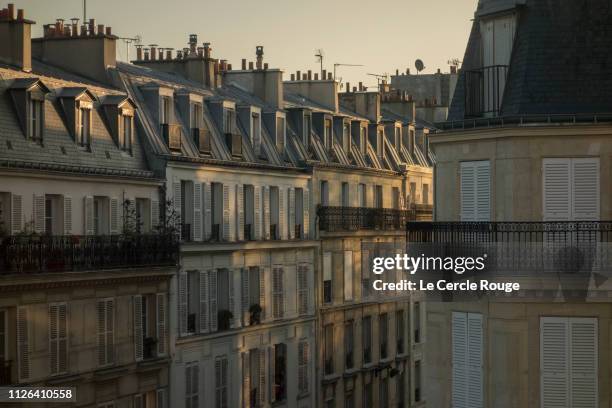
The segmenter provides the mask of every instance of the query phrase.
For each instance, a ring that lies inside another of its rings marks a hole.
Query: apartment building
[[[421,347],[424,337],[420,322],[424,307],[419,296],[383,296],[372,289],[371,257],[376,253],[401,251],[405,243],[405,222],[414,218],[417,211],[424,214],[427,207],[417,200],[416,188],[431,183],[431,167],[421,164],[415,156],[425,157],[415,142],[414,122],[383,118],[380,112],[380,95],[376,92],[356,91],[338,94],[338,83],[329,78],[312,78],[310,73],[298,72],[283,85],[291,133],[296,151],[312,170],[313,203],[317,208],[317,236],[319,240],[317,288],[317,363],[318,405],[327,407],[390,406],[422,406],[424,402],[421,391],[423,356]]]
[[[439,232],[443,243],[464,245],[476,249],[486,241],[502,246],[512,245],[524,251],[514,253],[518,273],[531,258],[540,270],[526,269],[530,276],[505,275],[506,280],[521,282],[523,289],[518,297],[488,296],[468,302],[428,303],[427,401],[438,407],[506,407],[529,406],[552,407],[601,407],[610,405],[609,324],[609,282],[592,278],[605,273],[610,264],[610,221],[612,214],[611,166],[612,136],[610,92],[610,56],[602,50],[612,43],[609,2],[593,1],[584,9],[576,2],[557,4],[539,0],[513,1],[480,1],[477,10],[448,120],[429,141],[437,157],[435,174],[436,222],[426,227]],[[568,269],[575,273],[564,282]],[[542,248],[530,254],[527,249]],[[570,255],[578,253],[580,261]]]
[[[81,42],[93,47],[102,42],[115,41],[111,33],[94,27],[63,26],[61,22],[45,28],[46,38],[31,41],[31,27],[34,23],[11,5],[0,12],[0,237],[0,385],[19,385],[75,387],[75,407],[167,407],[169,370],[168,308],[170,281],[176,272],[179,244],[159,226],[159,191],[162,184],[147,165],[141,133],[133,121],[138,109],[126,93],[66,71],[45,61],[41,52],[45,44],[54,49],[56,42]]]

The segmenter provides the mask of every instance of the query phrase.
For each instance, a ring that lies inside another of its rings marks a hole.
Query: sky
[[[182,48],[187,46],[189,34],[198,34],[198,43],[211,42],[212,57],[229,60],[235,70],[240,67],[242,57],[255,62],[255,46],[264,45],[264,60],[272,68],[282,68],[286,80],[297,70],[318,72],[320,68],[314,53],[321,48],[324,53],[324,68],[331,72],[335,63],[364,65],[360,67],[341,66],[337,68],[337,77],[356,85],[360,81],[369,86],[376,86],[376,78],[367,74],[394,74],[397,68],[403,73],[408,67],[415,74],[414,62],[418,58],[425,62],[425,73],[434,73],[439,67],[444,73],[449,71],[447,60],[463,57],[477,0],[208,0],[87,0],[87,18],[95,18],[97,23],[112,27],[113,34],[123,37],[141,36],[143,45],[156,44],[162,47]],[[26,17],[37,22],[33,29],[33,37],[42,36],[42,25],[54,22],[56,18],[83,17],[83,0],[13,0],[17,8],[25,8]],[[121,41],[117,45],[119,59],[126,60],[126,45]],[[130,48],[130,59],[136,55],[133,44]]]

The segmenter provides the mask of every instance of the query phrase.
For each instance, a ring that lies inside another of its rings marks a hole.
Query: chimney
[[[301,71],[299,70],[297,71],[296,72],[296,77],[298,81],[302,79]]]
[[[90,36],[94,36],[95,34],[95,19],[90,19],[89,22],[88,33]]]
[[[302,80],[304,80],[304,81],[308,79],[307,75],[308,74],[304,73],[302,75]]]
[[[211,53],[212,49],[209,42],[205,42],[204,44],[203,42],[204,54],[204,58],[209,59],[211,58]]]
[[[263,50],[263,46],[256,46],[256,66],[258,70],[262,69],[263,67],[263,57],[264,53]]]
[[[264,63],[264,70],[267,70],[269,66],[268,63]]]
[[[31,58],[32,54],[31,47],[31,25],[36,22],[24,19],[24,13],[22,9],[17,10],[17,16],[15,19],[15,13],[14,4],[10,3],[7,8],[0,11],[0,15],[5,17],[0,19],[0,36],[3,40],[0,43],[0,61],[16,66],[27,72],[31,71]]]
[[[290,80],[293,81],[295,81],[295,75],[293,72],[290,76]]]
[[[202,47],[197,47],[197,53],[198,57],[204,57],[204,48]]]
[[[242,70],[246,70],[247,66],[247,62],[246,59],[243,58],[241,61],[241,68]]]
[[[331,72],[328,72],[328,77],[327,79],[329,80],[333,80],[333,76]]]
[[[319,78],[318,77],[318,73],[314,73],[314,79],[316,82]]]
[[[231,71],[232,69],[232,64],[227,64],[227,70]]]
[[[195,34],[190,34],[189,37],[189,52],[192,56],[196,54],[197,42],[197,35]]]
[[[137,55],[136,59],[137,61],[141,61],[142,59],[142,48],[143,46],[139,44],[137,44],[136,47],[136,55]]]
[[[181,50],[177,50],[176,55],[176,59],[178,60],[182,60],[183,58],[183,51]]]
[[[324,68],[321,73],[321,79],[324,80],[325,80],[327,76],[327,72]]]
[[[71,18],[71,32],[72,36],[77,36],[79,35],[78,30],[79,26],[78,21],[79,23],[79,18],[78,18],[74,17],[76,18]]]
[[[359,87],[359,91],[363,91],[363,83],[361,82],[359,82],[358,87]]]
[[[346,82],[346,92],[350,92],[350,83],[348,82]]]
[[[312,72],[313,71],[309,70],[307,72],[307,78],[309,81],[312,80]]]
[[[457,74],[457,66],[452,65],[451,67],[450,65],[450,73],[453,74]]]
[[[145,61],[149,61],[150,60],[149,49],[150,48],[144,48],[144,59]]]
[[[254,68],[254,63],[251,61],[249,61],[249,70],[253,70]]]
[[[172,60],[172,54],[173,48],[166,48],[166,60]]]
[[[157,55],[156,50],[157,44],[151,44],[149,45],[150,49],[150,58],[153,62],[154,61],[157,59]]]

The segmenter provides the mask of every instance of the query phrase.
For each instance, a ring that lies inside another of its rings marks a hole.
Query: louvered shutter
[[[31,350],[29,336],[29,323],[28,310],[24,305],[17,308],[17,346],[19,366],[19,378],[22,380],[26,380],[30,378],[30,354]]]
[[[176,180],[173,184],[173,205],[176,216],[175,221],[175,227],[180,234],[182,234],[182,230],[181,226],[182,222],[182,209],[181,182]],[[181,238],[185,238],[181,236]]]
[[[199,274],[199,331],[202,333],[209,333],[209,271],[200,271]]]
[[[236,194],[237,228],[237,238],[239,241],[243,241],[245,237],[244,236],[245,215],[244,212],[244,187],[241,183],[236,186]]]
[[[93,200],[94,200],[92,196],[85,196],[84,199],[84,221],[85,235],[93,235],[95,230],[94,225],[94,205]]]
[[[468,403],[469,390],[468,381],[468,322],[467,313],[453,312],[452,315],[452,408],[469,408]]]
[[[159,227],[160,219],[160,209],[159,200],[152,198],[150,201],[151,226],[151,230],[154,230]]]
[[[303,393],[308,392],[309,386],[308,370],[309,360],[309,343],[306,341],[301,341],[298,345],[298,392]]]
[[[230,222],[231,214],[230,205],[230,191],[228,185],[223,185],[223,226],[222,228],[223,240],[227,241],[230,240]]]
[[[468,407],[473,408],[483,408],[483,331],[482,327],[483,323],[481,314],[467,313],[467,347],[468,387]]]
[[[473,162],[461,162],[461,178],[460,182],[461,188],[461,221],[476,221],[476,209],[475,205],[476,197],[476,184],[474,166]]]
[[[13,235],[19,234],[22,230],[23,210],[23,201],[21,195],[11,194],[11,231]]]
[[[276,400],[275,396],[276,392],[276,387],[275,352],[275,345],[271,345],[273,346],[268,347],[268,354],[269,358],[268,365],[269,369],[270,387],[270,402],[275,402]]]
[[[286,215],[287,213],[285,207],[287,201],[285,196],[286,192],[282,187],[278,187],[278,205],[279,227],[278,225],[279,231],[279,239],[283,240],[287,239],[287,224]]]
[[[261,204],[262,206],[261,200],[262,188],[258,186],[254,186],[254,232],[256,240],[262,240],[262,230],[261,232],[262,224],[261,219],[262,215]]]
[[[64,231],[64,235],[72,235],[72,198],[68,196],[63,196],[63,211]]]
[[[166,388],[160,388],[156,390],[156,400],[157,404],[156,408],[168,408],[167,399],[167,392]]]
[[[191,366],[191,379],[192,399],[192,407],[199,407],[199,366],[196,362],[195,364]]]
[[[218,327],[218,323],[217,298],[217,270],[209,270],[209,308],[210,314],[209,320],[210,332],[216,332]]]
[[[266,297],[266,277],[270,278],[269,277],[270,271],[270,267],[259,268],[259,303],[262,310],[261,313],[261,321],[264,321],[268,312],[266,310],[267,306],[265,301]]]
[[[242,364],[242,394],[243,408],[251,408],[250,399],[250,392],[251,388],[250,381],[250,357],[249,352],[241,352]]]
[[[144,405],[143,401],[144,399],[142,394],[136,394],[138,395],[134,395],[134,408],[145,408]]]
[[[228,281],[228,304],[229,310],[233,316],[230,320],[230,328],[236,328],[237,324],[239,320],[239,314],[236,310],[236,304],[238,303],[235,298],[235,286],[233,269],[227,269]]]
[[[192,387],[192,370],[193,366],[191,364],[187,364],[185,367],[185,377],[184,381],[185,387],[185,408],[190,408],[192,407],[191,400],[193,392]]]
[[[276,319],[283,318],[284,309],[283,277],[283,267],[275,267],[272,269],[273,277],[272,275],[273,295],[273,317]]]
[[[109,207],[110,216],[109,214],[110,222],[110,234],[119,234],[119,202],[118,198],[111,198]]]
[[[156,303],[157,309],[156,313],[157,355],[162,356],[166,354],[167,329],[166,306],[166,297],[165,293],[158,293],[156,297]]]
[[[308,313],[308,266],[304,264],[299,264],[297,270],[297,290],[298,294],[297,298],[298,306],[298,315],[304,315]]]
[[[36,195],[36,193],[33,197],[34,209],[34,226],[35,232],[41,234],[45,232],[45,195]]]
[[[193,188],[193,239],[196,241],[202,241],[202,187],[200,183],[194,181]]]
[[[544,221],[567,221],[571,219],[571,163],[570,159],[562,158],[556,158],[552,159],[543,159],[543,215]]]
[[[270,190],[269,186],[263,186],[262,189],[263,214],[263,233],[262,235],[264,239],[269,240],[270,238]]]
[[[595,158],[574,158],[572,162],[572,220],[577,221],[595,221],[600,219],[600,177],[599,179],[600,170],[599,159]]]
[[[98,334],[98,365],[103,366],[114,362],[114,300],[110,299],[106,299],[97,301]]]
[[[204,239],[207,240],[211,238],[212,226],[212,198],[211,183],[203,183],[204,195]]]
[[[344,251],[344,300],[352,300],[353,298],[353,251]]]
[[[49,346],[50,350],[49,354],[50,370],[51,375],[66,372],[67,368],[67,305],[63,303],[61,304],[49,304]]]
[[[241,268],[241,295],[242,317],[242,322],[243,326],[249,326],[249,310],[250,306],[249,301],[249,268]]]
[[[295,222],[296,218],[295,209],[295,188],[290,187],[288,191],[288,198],[289,196],[288,205],[289,209],[288,213],[289,221],[289,239],[295,239]]]
[[[569,381],[570,362],[569,353],[570,349],[568,331],[568,322],[566,318],[548,317],[542,317],[540,320],[540,364],[541,386],[541,403],[542,408],[570,408]]]
[[[134,346],[135,360],[140,362],[143,358],[143,339],[144,335],[143,328],[143,324],[142,295],[134,295],[133,298],[134,322]]]
[[[569,318],[569,325],[570,343],[571,345],[569,363],[571,384],[570,382],[571,407],[590,408],[595,408],[599,407],[598,390],[598,333],[597,320],[593,318]]]
[[[324,252],[323,255],[323,280],[326,281],[331,281],[332,279],[332,253],[330,252]]]
[[[179,331],[180,335],[186,335],[188,328],[188,303],[187,305],[188,299],[187,293],[188,289],[188,277],[187,273],[183,272],[179,272],[178,277],[178,307]]]
[[[309,239],[310,223],[310,207],[309,190],[304,188],[303,193],[303,221],[304,239]]]
[[[480,161],[475,163],[476,193],[476,201],[475,205],[477,214],[476,219],[478,221],[490,221],[491,216],[490,215],[490,165],[489,161]]]
[[[265,349],[259,349],[259,378],[258,397],[260,405],[264,406],[266,399],[266,372]]]

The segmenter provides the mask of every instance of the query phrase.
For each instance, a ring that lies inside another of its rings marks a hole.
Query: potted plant
[[[258,304],[252,304],[249,308],[249,325],[253,325],[260,324],[261,322],[262,307]]]
[[[230,324],[232,317],[233,319],[233,314],[231,311],[224,309],[218,311],[218,330],[220,331],[227,330],[230,328]]]

